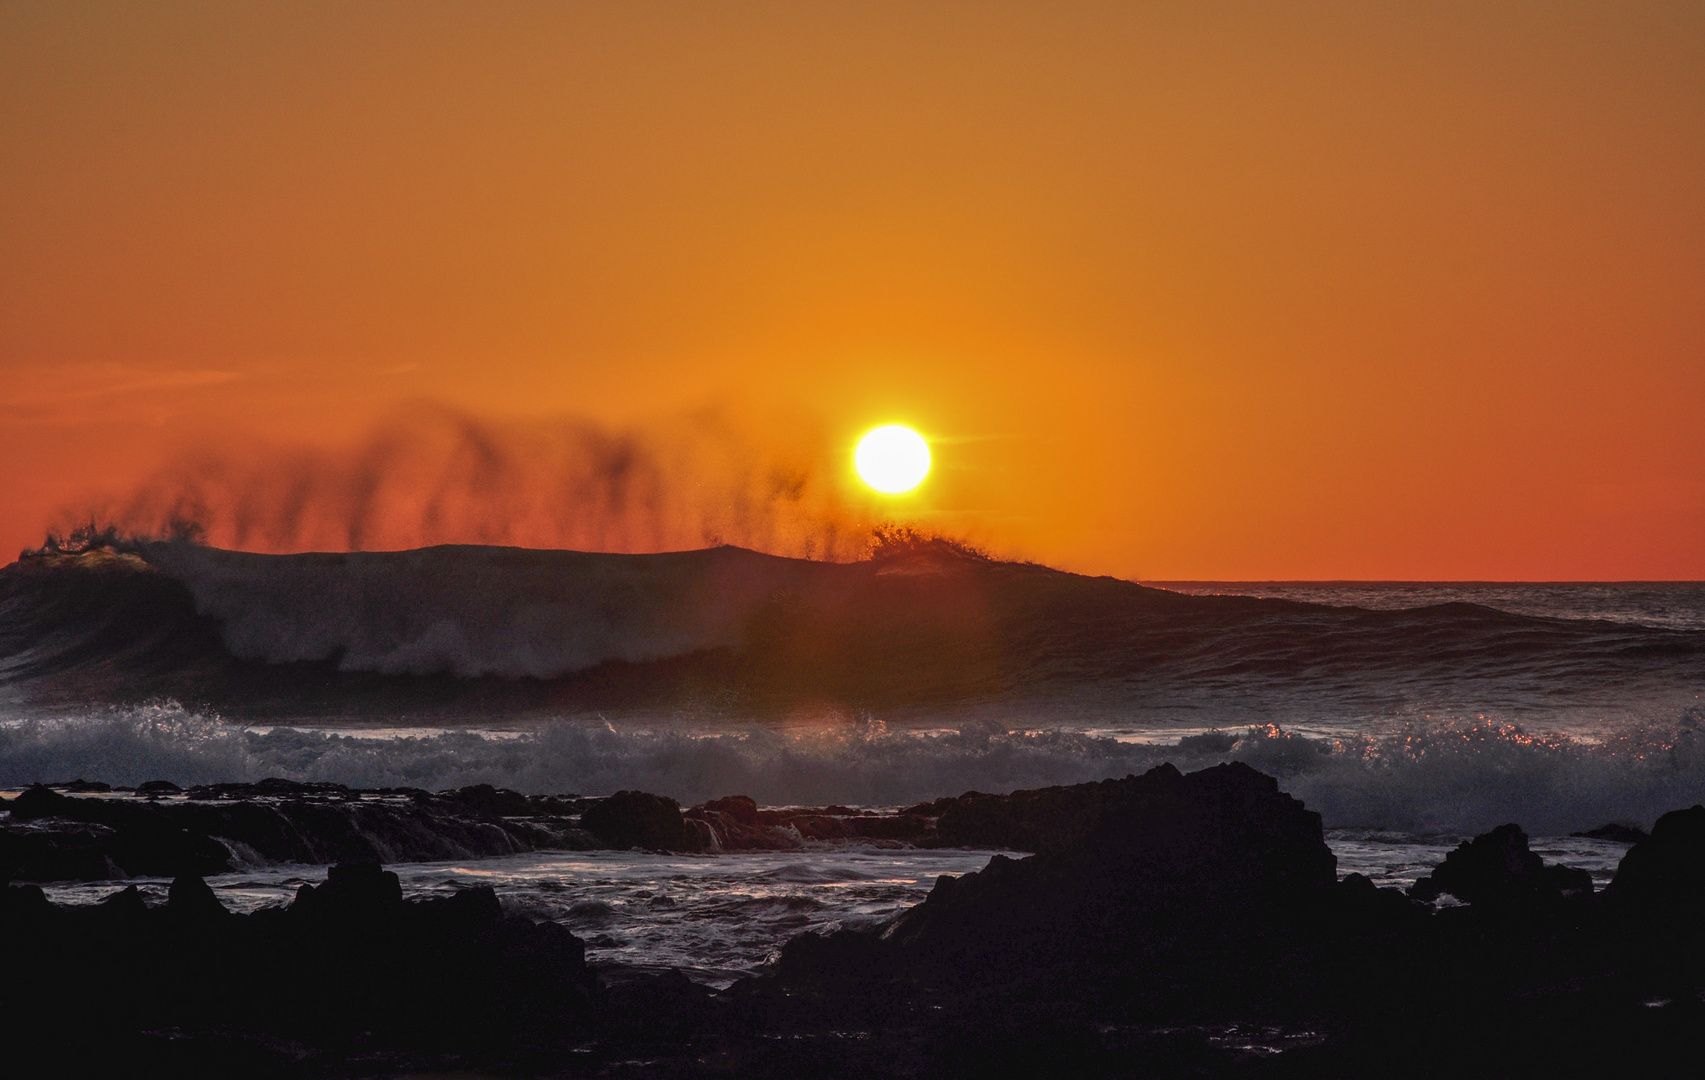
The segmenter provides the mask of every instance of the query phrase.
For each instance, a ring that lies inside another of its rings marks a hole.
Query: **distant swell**
[[[1080,731],[1016,731],[984,722],[936,733],[892,732],[877,723],[841,725],[798,735],[758,729],[703,736],[557,722],[520,735],[462,731],[395,737],[280,728],[265,732],[242,728],[168,704],[73,718],[0,722],[0,787],[80,777],[124,784],[167,778],[182,784],[281,777],[365,786],[415,786],[434,790],[485,782],[531,793],[603,794],[628,787],[668,794],[688,804],[732,793],[750,794],[764,804],[905,804],[973,789],[997,792],[1120,776],[1169,760],[1185,770],[1236,759],[1279,777],[1283,787],[1322,813],[1329,827],[1469,834],[1511,820],[1541,834],[1562,833],[1615,820],[1649,825],[1660,812],[1699,801],[1705,790],[1705,743],[1697,710],[1626,728],[1599,744],[1532,734],[1517,725],[1474,719],[1419,721],[1359,739],[1310,739],[1272,727],[1190,737],[1172,745],[1134,744]]]

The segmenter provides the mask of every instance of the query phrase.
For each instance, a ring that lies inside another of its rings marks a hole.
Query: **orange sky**
[[[336,477],[396,424],[476,424],[531,484],[555,466],[528,457],[549,431],[596,430],[599,447],[639,440],[668,475],[670,515],[698,498],[693,524],[643,536],[751,536],[742,490],[799,469],[810,494],[789,514],[908,518],[1065,568],[1143,578],[1705,578],[1705,6],[1694,4],[1235,4],[31,4],[0,5],[0,551],[15,551],[81,508],[134,505],[137,485],[200,468]],[[854,490],[845,459],[863,428],[906,420],[936,440],[937,473],[917,495],[887,507]],[[739,450],[707,456],[682,432],[709,415]],[[484,502],[425,538],[475,539]],[[408,483],[436,484],[435,457]],[[401,524],[364,543],[417,536]]]

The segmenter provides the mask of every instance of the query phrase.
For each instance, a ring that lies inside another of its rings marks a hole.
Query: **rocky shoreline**
[[[1408,894],[1337,874],[1317,816],[1254,769],[1229,764],[1185,775],[1167,765],[1124,779],[1001,796],[970,794],[881,815],[838,807],[766,811],[737,796],[682,810],[670,800],[631,791],[604,799],[536,799],[496,790],[354,792],[328,785],[226,785],[192,792],[28,789],[8,804],[7,859],[37,836],[87,835],[90,842],[42,841],[16,867],[94,865],[90,850],[127,873],[181,859],[167,903],[150,909],[132,887],[91,908],[58,908],[14,871],[0,907],[0,1009],[9,1061],[242,1076],[392,1076],[425,1070],[549,1076],[740,1077],[1176,1076],[1509,1075],[1651,1072],[1692,1048],[1705,1012],[1705,807],[1671,812],[1629,850],[1610,887],[1597,894],[1584,872],[1543,863],[1514,824],[1465,842]],[[980,872],[947,878],[880,932],[795,937],[769,970],[718,993],[677,976],[604,979],[585,963],[583,944],[561,926],[504,913],[489,888],[407,902],[372,850],[435,829],[437,844],[640,847],[711,852],[853,836],[875,843],[970,844],[1036,851],[1025,859],[997,856]],[[237,842],[259,853],[351,847],[320,886],[305,886],[288,907],[230,915],[192,866]]]
[[[336,784],[272,780],[181,788],[163,780],[124,789],[85,780],[30,786],[0,804],[0,879],[22,882],[97,881],[226,873],[243,865],[374,861],[392,863],[485,858],[536,851],[644,850],[693,853],[798,849],[813,841],[853,840],[923,847],[997,847],[1024,851],[1055,825],[1045,815],[1018,806],[1027,797],[1058,802],[1049,792],[988,796],[976,793],[889,812],[839,806],[762,809],[748,796],[729,796],[683,810],[673,798],[626,790],[607,797],[531,796],[482,784],[437,793],[413,788],[355,789]]]

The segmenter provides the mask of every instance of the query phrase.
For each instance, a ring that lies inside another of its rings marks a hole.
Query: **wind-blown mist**
[[[819,432],[770,424],[755,438],[755,427],[711,410],[648,426],[614,429],[580,419],[500,424],[445,408],[423,406],[397,413],[354,445],[338,450],[297,446],[204,446],[176,457],[132,491],[93,496],[63,516],[60,531],[93,521],[137,537],[190,536],[220,547],[261,552],[394,550],[450,543],[623,552],[653,552],[732,544],[777,554],[820,559],[857,558],[867,543],[874,508],[845,481],[841,458]]]
[[[1470,834],[1512,819],[1543,835],[1619,820],[1649,825],[1659,813],[1697,800],[1705,785],[1705,748],[1696,732],[1701,717],[1691,711],[1594,743],[1528,733],[1518,726],[1478,719],[1420,721],[1381,736],[1329,739],[1307,738],[1272,727],[1186,737],[1169,745],[1125,742],[1089,731],[1015,730],[987,721],[934,732],[890,731],[878,722],[831,724],[802,734],[758,728],[707,735],[614,728],[598,722],[561,721],[522,733],[452,731],[407,735],[235,726],[170,703],[66,718],[27,718],[0,723],[0,786],[83,777],[127,785],[162,778],[186,784],[282,776],[370,787],[407,786],[435,789],[485,782],[533,793],[603,794],[626,788],[648,789],[691,803],[739,792],[769,804],[905,804],[968,790],[1003,791],[1121,776],[1169,761],[1186,770],[1237,759],[1278,777],[1282,787],[1321,812],[1328,827]]]

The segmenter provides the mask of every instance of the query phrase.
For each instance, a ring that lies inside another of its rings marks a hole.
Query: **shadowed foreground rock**
[[[1317,817],[1255,770],[1232,764],[1185,775],[1166,765],[1139,777],[1003,796],[967,795],[894,817],[983,836],[1029,837],[1041,851],[1028,858],[995,857],[982,872],[946,879],[881,933],[805,934],[786,944],[772,970],[716,994],[674,973],[599,988],[572,933],[503,913],[489,889],[405,903],[395,877],[371,862],[341,864],[284,908],[231,916],[197,876],[179,877],[165,906],[150,910],[130,888],[89,909],[54,908],[35,886],[9,886],[0,900],[0,1016],[8,1065],[187,1076],[344,1077],[461,1071],[511,1076],[933,1078],[1008,1076],[1463,1077],[1658,1075],[1695,1050],[1705,987],[1705,808],[1670,813],[1628,855],[1606,895],[1531,853],[1521,829],[1507,825],[1458,847],[1417,895],[1453,894],[1466,905],[1428,905],[1354,875],[1337,882]],[[683,814],[667,800],[632,792],[610,803],[607,841],[646,842],[674,829],[800,830],[743,799],[727,798]],[[852,819],[841,807],[816,816]]]
[[[515,1068],[568,1057],[590,1031],[594,984],[581,941],[557,924],[504,915],[490,888],[465,889],[446,898],[403,902],[396,876],[371,863],[334,866],[323,886],[304,885],[290,906],[237,916],[226,911],[200,877],[174,879],[165,906],[149,910],[132,886],[94,908],[64,909],[48,904],[37,886],[8,886],[0,900],[0,958],[8,977],[0,983],[6,1059],[18,1065],[75,1062],[81,1068],[117,1073],[139,1068],[173,1070],[181,1075],[266,1076],[401,1071],[415,1060],[436,1061],[467,1055]]]
[[[1028,979],[1061,967],[1129,970],[1182,957],[1186,968],[1232,948],[1265,954],[1275,926],[1295,921],[1298,912],[1328,895],[1336,880],[1335,858],[1325,843],[1320,817],[1278,789],[1276,781],[1244,765],[1231,763],[1185,776],[1167,764],[1141,776],[1058,790],[1088,809],[1067,824],[1048,814],[1054,832],[1038,834],[1043,852],[1020,861],[996,855],[984,871],[941,880],[923,903],[903,914],[885,935],[914,963],[927,963],[946,979],[1001,970],[1005,978]],[[1045,791],[1037,804],[1065,802]]]
[[[1546,866],[1541,858],[1529,850],[1527,834],[1516,824],[1507,824],[1458,845],[1432,873],[1419,879],[1409,894],[1416,899],[1430,902],[1446,892],[1469,903],[1516,904],[1553,901],[1564,898],[1589,896],[1594,888],[1588,871],[1556,865]]]
[[[1625,856],[1607,893],[1626,907],[1659,915],[1668,914],[1699,919],[1705,916],[1705,806],[1696,805],[1688,809],[1673,811],[1659,818],[1649,837],[1635,844]]]
[[[786,945],[773,973],[739,983],[723,996],[714,1023],[767,1033],[776,1042],[738,1044],[708,1029],[686,1053],[721,1046],[751,1074],[989,1076],[1012,1075],[1129,1076],[1471,1076],[1654,1074],[1691,1049],[1704,1015],[1705,947],[1696,905],[1705,873],[1704,811],[1668,816],[1649,842],[1631,851],[1617,879],[1653,883],[1634,891],[1666,898],[1639,905],[1595,897],[1585,872],[1542,863],[1518,827],[1506,826],[1461,845],[1419,893],[1452,892],[1469,903],[1437,910],[1354,874],[1337,883],[1317,818],[1255,771],[1234,764],[1183,776],[1167,766],[1121,781],[999,796],[972,795],[912,809],[938,813],[940,831],[963,828],[984,839],[1030,835],[1042,852],[1025,860],[996,856],[982,872],[946,880],[881,934],[804,935]],[[677,1057],[678,1075],[712,1076]],[[867,1032],[850,1046],[836,1032]]]
[[[674,799],[627,790],[608,797],[532,796],[483,784],[435,793],[413,788],[355,789],[331,783],[306,783],[274,778],[254,783],[203,785],[184,790],[170,781],[152,781],[128,790],[88,781],[32,786],[0,807],[0,880],[50,882],[219,874],[253,862],[327,864],[339,861],[429,861],[482,858],[543,850],[642,849],[682,852],[797,849],[812,841],[851,840],[916,844],[963,843],[940,839],[929,816],[838,807],[761,810],[745,795],[722,798],[684,812]]]
[[[599,846],[594,838],[577,827],[577,815],[597,799],[528,797],[483,785],[435,794],[416,789],[354,790],[341,785],[272,779],[254,783],[198,786],[185,792],[169,782],[150,782],[131,792],[116,792],[102,784],[98,798],[83,784],[29,787],[1,807],[11,812],[0,824],[0,877],[16,881],[104,880],[134,876],[164,877],[226,873],[244,861],[321,864],[343,861],[423,861],[487,857],[550,849],[583,850]]]
[[[701,845],[698,834],[684,822],[679,805],[674,799],[636,791],[620,791],[588,809],[581,817],[581,826],[607,846],[618,849],[641,848],[674,851],[697,851]]]

